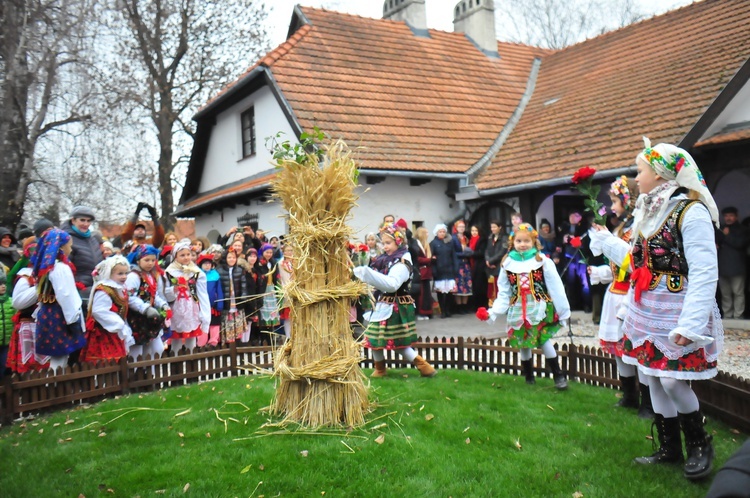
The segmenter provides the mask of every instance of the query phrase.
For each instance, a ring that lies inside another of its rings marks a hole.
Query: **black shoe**
[[[679,419],[676,417],[666,418],[659,414],[656,414],[651,428],[653,444],[655,445],[657,441],[653,436],[653,430],[656,426],[659,446],[655,453],[650,456],[640,457],[636,457],[633,461],[639,464],[646,465],[672,463],[681,463],[685,460],[682,451],[682,446]]]
[[[622,398],[617,402],[615,406],[626,408],[632,408],[636,409],[639,407],[638,396],[636,389],[636,382],[637,384],[636,376],[626,377],[620,376],[620,380],[622,385]]]
[[[714,455],[712,444],[712,436],[707,433],[704,428],[705,420],[699,410],[688,414],[678,414],[679,422],[682,429],[685,435],[685,444],[688,456],[684,466],[684,477],[690,480],[697,480],[705,478],[711,474]]]
[[[561,390],[567,389],[568,385],[567,380],[559,365],[559,357],[555,356],[554,358],[547,358],[546,361],[548,364],[552,373],[556,389]]]
[[[533,370],[532,360],[522,360],[521,362],[523,374],[524,374],[526,384],[531,385],[536,384],[534,375]]]
[[[653,409],[650,394],[650,390],[648,386],[643,383],[639,384],[640,394],[640,405],[638,411],[638,417],[644,419],[653,419],[655,415]]]

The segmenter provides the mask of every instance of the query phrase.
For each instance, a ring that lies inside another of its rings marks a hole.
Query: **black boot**
[[[636,388],[637,378],[636,376],[626,377],[620,376],[622,391],[623,394],[621,399],[615,405],[619,407],[630,408],[638,408],[639,405],[638,400],[638,394]]]
[[[650,388],[646,385],[640,382],[639,386],[640,392],[640,406],[638,410],[638,417],[644,419],[654,419],[654,413],[650,395]]]
[[[524,376],[525,376],[526,384],[532,385],[536,383],[533,371],[532,360],[522,360],[521,363]]]
[[[438,301],[441,313],[441,319],[447,318],[448,317],[446,307],[446,301],[445,296],[447,296],[443,293],[437,293]]]
[[[687,414],[678,414],[679,421],[685,436],[685,442],[687,457],[684,468],[684,476],[690,480],[697,480],[709,476],[712,470],[712,463],[714,456],[713,448],[711,444],[713,437],[706,432],[704,428],[705,421],[703,415],[698,411]]]
[[[682,448],[680,425],[678,417],[665,418],[662,414],[655,414],[652,426],[652,438],[653,436],[653,428],[656,427],[658,436],[659,448],[651,456],[643,457],[636,457],[633,462],[646,465],[669,463],[682,463],[684,459]],[[655,448],[656,441],[654,438],[653,443]]]
[[[546,363],[548,364],[553,375],[555,386],[558,390],[565,390],[568,386],[566,378],[559,365],[559,357],[555,356],[554,358],[546,358]]]
[[[452,312],[453,300],[452,294],[448,293],[443,294],[444,297],[445,309],[445,311],[446,317],[450,317],[452,316]]]

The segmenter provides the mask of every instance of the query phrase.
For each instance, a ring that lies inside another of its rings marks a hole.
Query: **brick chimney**
[[[414,30],[427,30],[425,0],[385,0],[383,4],[383,19],[387,19],[397,21],[404,21]]]
[[[495,28],[494,4],[494,0],[460,0],[456,5],[454,9],[454,32],[459,32],[463,33],[481,50],[487,55],[495,57],[499,57],[498,50],[498,45]]]

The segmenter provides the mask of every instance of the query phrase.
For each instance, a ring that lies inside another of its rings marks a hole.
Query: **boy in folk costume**
[[[127,258],[131,266],[125,285],[129,295],[128,300],[129,310],[127,319],[133,333],[134,344],[130,347],[129,354],[134,360],[140,356],[161,354],[165,348],[162,339],[165,323],[171,316],[171,311],[164,295],[163,271],[156,263],[159,250],[151,245],[140,244],[133,247]]]
[[[108,258],[98,264],[93,274],[94,278],[86,325],[86,335],[87,343],[81,353],[80,358],[82,362],[95,362],[99,360],[117,360],[127,356],[128,349],[133,343],[133,336],[132,331],[127,321],[128,309],[128,294],[125,288],[130,266],[126,258],[119,255]]]
[[[221,318],[224,307],[224,296],[219,273],[217,272],[213,254],[204,253],[198,256],[197,263],[206,277],[207,285],[207,292],[211,308],[211,317],[208,334],[199,336],[197,340],[198,347],[202,347],[207,344],[211,346],[217,346],[219,342],[220,338]]]
[[[640,391],[641,399],[639,405],[637,382],[637,369],[632,365],[626,364],[622,359],[623,351],[621,322],[617,317],[617,311],[625,301],[630,287],[630,266],[622,267],[610,260],[610,264],[605,266],[589,267],[589,273],[592,285],[600,284],[610,284],[604,297],[599,330],[599,336],[602,349],[615,357],[618,371],[622,385],[623,396],[616,406],[639,409],[638,414],[641,418],[653,418],[649,388],[644,377],[641,373]],[[621,222],[614,234],[628,244],[632,238],[633,213],[639,193],[635,180],[622,175],[611,184],[609,195],[612,202],[611,209]],[[601,240],[593,231],[590,249],[595,257],[602,254]]]
[[[13,306],[17,311],[13,318],[14,324],[6,366],[16,373],[23,373],[36,370],[41,370],[49,368],[49,357],[37,354],[35,348],[35,340],[36,322],[33,315],[37,308],[38,299],[36,283],[32,276],[32,269],[30,265],[30,259],[37,249],[36,237],[29,237],[24,242],[23,246],[24,254],[22,261],[26,261],[26,266],[18,270],[15,275],[15,284],[12,289],[12,298]],[[12,274],[8,276],[12,278]]]
[[[553,262],[541,253],[541,247],[536,230],[529,223],[521,223],[509,238],[509,245],[512,249],[503,259],[498,281],[498,295],[489,311],[484,308],[477,309],[477,317],[482,320],[490,319],[494,321],[498,316],[507,314],[507,322],[509,342],[511,346],[521,348],[521,362],[527,384],[535,384],[532,363],[532,348],[541,348],[553,375],[556,388],[562,390],[567,389],[567,380],[560,367],[557,354],[550,340],[570,317],[570,306],[564,291],[564,286]]]
[[[681,429],[685,436],[687,459],[684,466],[684,476],[691,480],[704,478],[711,473],[713,457],[712,437],[705,431],[698,399],[688,381],[713,378],[717,373],[717,360],[723,345],[723,330],[715,297],[718,274],[717,254],[712,223],[718,226],[719,212],[700,171],[688,151],[669,144],[659,144],[653,147],[644,137],[645,149],[636,157],[637,179],[641,195],[637,201],[631,246],[598,226],[595,237],[601,237],[604,255],[624,266],[633,265],[632,286],[627,299],[627,308],[622,310],[624,341],[623,361],[638,368],[648,379],[658,434],[659,448],[652,456],[635,458],[638,464],[682,463],[684,459],[681,441]]]
[[[415,308],[413,299],[409,294],[409,287],[412,269],[411,257],[407,249],[405,233],[397,225],[390,223],[381,227],[380,236],[383,245],[384,253],[371,262],[370,267],[364,266],[355,267],[353,271],[357,278],[375,287],[376,304],[374,310],[365,313],[365,319],[368,323],[364,333],[364,346],[372,350],[375,368],[372,377],[387,376],[384,351],[388,349],[395,350],[416,367],[422,376],[433,377],[437,371],[412,348],[411,344],[417,341],[415,318]]]
[[[72,250],[73,242],[71,236],[63,230],[52,228],[44,233],[32,258],[32,277],[37,284],[39,307],[37,313],[36,342],[36,354],[42,356],[50,356],[50,367],[55,370],[59,367],[65,368],[70,354],[81,349],[86,343],[83,327],[82,301],[75,282],[72,265],[67,259]]]
[[[190,243],[190,239],[183,239],[175,244],[173,251],[173,261],[166,270],[166,274],[174,293],[174,300],[171,304],[173,313],[171,325],[172,329],[172,350],[176,352],[184,345],[191,352],[195,348],[198,336],[208,333],[211,317],[206,276],[192,261]]]

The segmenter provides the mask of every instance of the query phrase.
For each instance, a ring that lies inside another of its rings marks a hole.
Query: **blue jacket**
[[[212,311],[211,314],[211,325],[221,325],[221,312],[224,308],[224,297],[219,273],[214,269],[212,269],[206,273],[207,281],[207,292]]]

